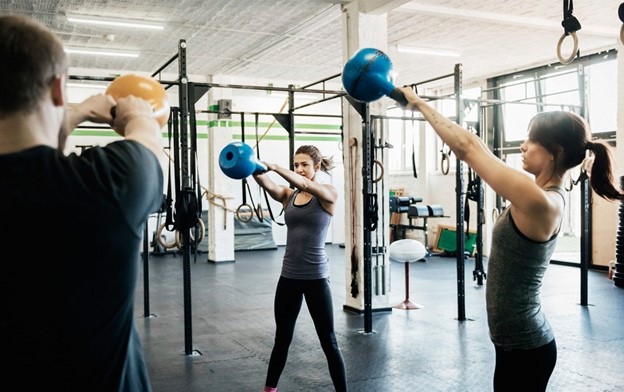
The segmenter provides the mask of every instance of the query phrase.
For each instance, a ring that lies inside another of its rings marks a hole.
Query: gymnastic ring
[[[253,218],[253,213],[254,211],[252,207],[248,204],[240,204],[236,211],[236,216],[241,222],[246,223],[252,220]],[[247,218],[247,215],[243,215],[242,209],[245,207],[249,208],[250,212],[250,213]]]
[[[442,152],[442,156],[440,165],[442,174],[445,175],[449,174],[450,166],[450,158],[449,154]]]
[[[577,55],[578,51],[578,39],[577,35],[575,31],[568,34],[564,33],[559,39],[557,46],[557,56],[562,65],[568,64],[572,62]],[[574,46],[571,55],[565,59],[561,54],[561,47],[564,40],[567,35],[569,35],[572,37]]]
[[[372,180],[373,183],[377,183],[378,182],[383,178],[384,174],[384,168],[382,163],[378,160],[373,160],[373,163],[377,165],[379,165],[378,166],[380,170],[380,174],[377,178]]]
[[[500,214],[498,209],[497,208],[493,208],[492,213],[492,222],[496,222]]]
[[[165,249],[172,249],[178,246],[178,243],[176,238],[174,236],[174,240],[172,243],[168,244],[163,240],[162,231],[167,225],[166,223],[162,223],[157,229],[156,234],[156,239],[161,246]]]
[[[623,45],[624,43],[624,23],[623,23],[620,29],[620,40]]]
[[[205,233],[205,224],[204,224],[202,219],[198,218],[196,225],[195,225],[190,229],[189,237],[190,241],[190,244],[195,244],[202,241],[204,237]],[[176,237],[176,244],[178,248],[182,248],[182,243],[181,232],[178,230],[176,230],[175,239]],[[194,233],[194,228],[199,225],[199,240],[195,242]]]

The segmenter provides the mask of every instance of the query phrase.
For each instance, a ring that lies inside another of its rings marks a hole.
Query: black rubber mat
[[[149,295],[143,289],[143,279],[139,278],[136,302],[137,322],[155,392],[203,392],[207,391],[260,392],[263,386],[274,333],[273,294],[280,271],[283,247],[273,250],[235,252],[236,261],[217,265],[207,262],[207,254],[199,255],[196,262],[191,261],[190,305],[185,305],[181,254],[168,254],[149,257]],[[459,392],[491,392],[494,363],[494,350],[489,339],[485,315],[485,286],[472,281],[473,259],[467,259],[465,265],[465,321],[458,321],[457,271],[455,258],[430,257],[426,262],[411,263],[410,271],[410,300],[425,307],[417,310],[401,310],[390,308],[404,300],[404,264],[391,263],[391,291],[387,301],[391,311],[373,313],[373,333],[364,335],[364,316],[343,310],[347,293],[344,266],[344,249],[336,245],[328,245],[332,271],[331,285],[333,293],[336,333],[345,360],[351,392]],[[615,286],[604,271],[589,271],[588,306],[580,306],[580,270],[574,266],[550,265],[542,292],[544,309],[555,331],[558,348],[558,361],[549,385],[548,392],[566,392],[623,391],[624,385],[624,289]],[[311,391],[333,391],[326,363],[305,304],[300,314],[288,360],[278,386],[280,392]]]

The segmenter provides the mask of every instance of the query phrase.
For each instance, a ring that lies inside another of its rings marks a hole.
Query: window
[[[588,78],[588,116],[592,129],[592,133],[615,132],[616,128],[617,110],[617,61],[613,60],[590,65],[585,68]]]
[[[387,111],[387,116],[388,128],[387,139],[393,148],[388,150],[389,162],[389,171],[394,174],[408,173],[412,173],[413,167],[412,161],[418,162],[420,148],[418,135],[420,124],[418,118],[411,119],[415,113],[411,111],[406,111],[400,108],[392,108]]]
[[[478,87],[464,90],[462,94],[463,122],[462,127],[476,132],[475,128],[480,120],[479,106],[477,104],[481,94],[481,88]],[[436,106],[439,112],[454,122],[457,114],[457,103],[454,97],[433,102],[432,104]],[[436,138],[436,147],[435,152],[437,155],[436,164],[436,168],[439,172],[443,172],[441,166],[442,162],[441,151],[449,152],[448,146],[445,146],[439,138]],[[449,173],[455,170],[457,161],[456,157],[451,154],[448,167]]]
[[[495,130],[503,142],[503,150],[499,153],[510,166],[521,169],[519,146],[526,136],[528,121],[539,111],[562,110],[571,110],[581,114],[585,113],[595,137],[615,139],[617,112],[617,62],[614,55],[609,54],[581,59],[572,66],[567,68],[545,67],[512,75],[507,75],[492,81],[495,86],[492,91],[497,90],[502,103],[495,106],[501,119],[500,128]],[[566,194],[566,215],[563,220],[559,238],[553,260],[576,263],[580,262],[581,212],[580,206],[581,198],[578,186]],[[570,171],[571,179],[577,179],[580,171],[576,168]],[[583,94],[588,98],[584,103]]]

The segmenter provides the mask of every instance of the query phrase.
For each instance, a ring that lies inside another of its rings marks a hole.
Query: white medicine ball
[[[389,246],[389,255],[390,259],[399,262],[413,262],[424,258],[427,253],[425,246],[421,242],[411,239],[402,239],[392,242]]]

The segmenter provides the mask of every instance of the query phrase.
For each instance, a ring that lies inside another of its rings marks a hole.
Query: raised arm
[[[131,96],[119,99],[116,103],[112,97],[104,94],[96,94],[69,109],[59,135],[59,150],[64,148],[67,138],[78,125],[85,122],[91,122],[111,125],[116,132],[127,139],[137,141],[152,151],[162,163],[164,157],[162,135],[151,105],[143,99]],[[114,120],[111,113],[112,106],[116,106],[116,115]]]
[[[337,192],[335,188],[328,184],[320,184],[281,166],[274,164],[263,162],[267,167],[268,171],[272,171],[276,173],[286,180],[292,186],[302,191],[310,193],[319,199],[323,205],[329,212],[333,212],[335,203],[337,199]],[[284,204],[292,192],[290,188],[276,184],[272,181],[264,174],[253,175],[257,182],[276,200]]]
[[[109,96],[102,94],[98,94],[89,97],[83,101],[75,105],[67,110],[65,119],[59,133],[58,142],[58,148],[63,151],[68,137],[74,129],[84,122],[91,122],[111,125],[113,120],[111,113],[111,108],[115,105],[115,101]]]
[[[273,170],[267,163],[267,172],[256,173],[252,174],[255,180],[262,188],[266,190],[273,199],[279,202],[284,206],[293,189],[291,189],[285,186],[276,184],[267,174],[268,171]],[[272,167],[276,167],[273,164]]]
[[[467,164],[499,195],[512,203],[514,209],[525,217],[532,219],[544,219],[548,226],[552,221],[553,211],[560,211],[555,200],[542,189],[525,173],[510,167],[492,153],[479,137],[442,115],[425,101],[414,93],[411,88],[401,88],[408,101],[407,109],[416,110],[420,112],[438,135],[449,147],[458,158]]]

